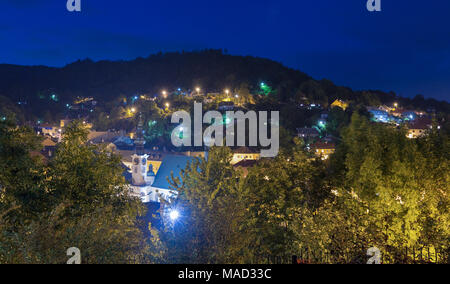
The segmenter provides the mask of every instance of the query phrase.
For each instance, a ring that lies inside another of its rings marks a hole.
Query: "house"
[[[390,117],[388,113],[389,112],[387,112],[378,108],[370,107],[366,109],[372,114],[372,119],[376,122],[388,123],[390,121]]]
[[[46,135],[51,137],[54,138],[60,138],[62,130],[57,126],[56,126],[49,124],[42,124],[37,126],[38,132],[38,134]]]
[[[126,136],[120,136],[112,143],[118,148],[116,149],[120,149],[129,150],[134,149],[134,143],[132,139]]]
[[[93,143],[91,144],[111,143],[115,141],[120,137],[124,136],[126,134],[122,131],[117,132],[105,131],[107,132],[90,131],[88,134],[88,142]]]
[[[299,138],[308,139],[312,138],[316,138],[319,137],[319,133],[317,129],[313,128],[309,128],[303,127],[305,128],[297,128],[297,134]]]
[[[71,119],[65,118],[60,120],[60,126],[58,126],[62,129],[66,128],[69,125],[74,121],[75,121],[75,119]],[[83,126],[87,129],[89,130],[93,128],[93,124],[86,121],[86,119],[84,119],[83,122]]]
[[[41,144],[43,148],[41,152],[46,158],[48,158],[52,157],[56,150],[56,147],[57,143],[56,143],[48,137],[46,137],[41,143]]]
[[[241,147],[234,150],[233,151],[233,157],[230,164],[234,165],[244,160],[259,160],[261,157],[260,152],[259,152],[254,149],[247,147]]]
[[[415,111],[403,111],[401,115],[403,120],[408,121],[413,121],[417,119],[417,115]]]
[[[311,149],[317,157],[321,157],[323,161],[324,160],[327,160],[330,156],[331,155],[335,153],[336,147],[334,143],[324,142],[316,142],[310,146]]]
[[[411,139],[414,139],[422,137],[426,135],[428,131],[432,128],[432,121],[426,117],[422,117],[408,124],[408,128],[407,137]]]
[[[336,100],[331,104],[331,108],[338,107],[344,110],[345,111],[349,106],[349,104],[348,103],[338,99]]]
[[[60,122],[60,128],[64,128],[68,126],[73,120],[71,119],[65,118],[67,119],[61,119]]]
[[[378,107],[378,109],[386,112],[389,113],[395,109],[386,105],[382,105]]]

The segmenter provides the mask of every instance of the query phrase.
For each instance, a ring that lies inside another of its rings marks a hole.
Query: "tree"
[[[368,246],[376,246],[383,249],[385,253],[395,256],[406,247],[421,245],[440,247],[449,245],[443,239],[448,239],[449,235],[448,226],[445,230],[440,224],[448,225],[448,206],[448,156],[444,158],[437,158],[435,153],[429,153],[428,158],[425,151],[420,149],[420,140],[407,139],[404,131],[400,131],[378,124],[372,124],[365,118],[355,113],[348,128],[344,129],[342,143],[333,162],[337,175],[343,177],[340,182],[336,179],[334,183],[341,200],[345,204],[343,208],[345,215],[359,220],[359,226],[364,237],[359,238],[362,246],[366,242]],[[433,150],[443,154],[447,146],[439,147],[430,141],[426,142]],[[440,243],[426,241],[429,230],[439,235],[434,239]],[[437,218],[440,222],[431,222]]]
[[[254,257],[290,255],[299,248],[298,244],[304,240],[297,240],[298,233],[296,231],[302,223],[303,217],[301,213],[306,210],[314,210],[319,207],[329,194],[327,187],[323,183],[323,164],[317,162],[303,151],[303,145],[297,140],[297,145],[292,154],[281,153],[276,159],[263,161],[250,171],[245,182],[244,203],[247,210],[244,224],[246,235],[246,245]]]
[[[0,121],[0,212],[4,217],[6,222],[11,225],[16,224],[23,224],[33,219],[35,215],[45,210],[47,199],[44,191],[42,187],[44,169],[37,157],[29,154],[40,151],[40,140],[29,127],[17,127],[13,121],[8,120],[6,121]],[[11,207],[16,207],[15,210],[10,210]]]
[[[174,223],[166,222],[166,229],[161,236],[162,240],[167,244],[167,262],[172,263],[234,263],[242,261],[239,257],[244,239],[239,230],[240,222],[245,211],[240,201],[241,187],[238,175],[230,164],[232,154],[228,148],[212,148],[207,159],[197,159],[190,163],[182,172],[181,179],[172,177],[170,182],[173,188],[178,191],[178,198],[170,204],[166,204],[166,207],[175,208],[181,212],[182,217]]]
[[[29,151],[36,136],[29,134],[28,138],[19,130],[5,131],[2,125],[0,153],[4,161],[16,161],[17,166],[8,165],[7,171],[2,172],[0,183],[4,192],[0,214],[0,263],[63,263],[67,262],[66,250],[70,247],[80,248],[83,263],[138,263],[155,261],[154,257],[158,255],[157,236],[150,240],[145,239],[143,232],[139,230],[136,217],[145,212],[139,200],[128,195],[127,187],[122,175],[123,169],[120,164],[120,159],[100,147],[87,144],[87,132],[82,123],[77,121],[67,127],[62,141],[53,160],[45,167],[29,158]],[[43,169],[38,175],[40,179],[33,179],[32,171],[40,165]]]

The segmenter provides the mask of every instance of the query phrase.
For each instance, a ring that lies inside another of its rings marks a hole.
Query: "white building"
[[[157,174],[154,173],[152,165],[148,166],[147,159],[150,157],[145,153],[144,146],[145,142],[143,138],[143,122],[141,118],[137,128],[135,144],[136,146],[136,153],[132,155],[132,159],[131,172],[126,172],[126,178],[130,183],[130,193],[135,196],[141,198],[142,202],[147,203],[153,202],[160,203],[162,198],[165,200],[175,197],[178,193],[174,190],[170,189],[170,185],[168,181],[172,174],[175,177],[180,177],[181,171],[185,169],[188,163],[196,158],[179,155],[166,155],[163,160]]]

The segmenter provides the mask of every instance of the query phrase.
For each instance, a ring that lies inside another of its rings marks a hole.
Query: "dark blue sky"
[[[61,66],[81,58],[102,59],[131,59],[160,51],[195,50],[206,48],[226,48],[231,54],[260,56],[280,61],[286,65],[304,71],[317,79],[328,78],[337,84],[359,89],[379,89],[396,92],[405,96],[413,96],[420,93],[428,97],[450,100],[450,0],[381,0],[383,11],[379,13],[371,13],[366,10],[366,0],[183,0],[82,0],[82,13],[69,13],[66,9],[66,0],[0,0],[0,63]]]

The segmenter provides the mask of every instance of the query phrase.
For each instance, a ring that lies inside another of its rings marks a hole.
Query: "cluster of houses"
[[[326,126],[328,118],[328,110],[322,111],[322,112],[316,126],[310,127],[297,128],[297,137],[303,139],[306,145],[306,148],[319,158],[323,160],[328,160],[332,154],[336,152],[336,138],[330,135],[325,136],[321,135],[323,130]],[[341,100],[337,99],[330,105],[330,109],[335,108],[340,108],[345,111],[349,107],[349,103]],[[313,104],[307,107],[311,109],[318,106],[320,110],[323,110],[320,106],[321,105]]]
[[[90,124],[86,122],[86,128],[89,129],[88,139],[88,143],[100,145],[104,145],[109,151],[120,156],[124,170],[124,176],[130,185],[129,191],[132,196],[139,197],[145,203],[155,202],[159,203],[161,198],[167,199],[177,194],[171,190],[168,180],[173,172],[176,178],[191,160],[198,158],[208,158],[208,151],[202,151],[170,152],[163,151],[156,147],[150,148],[144,147],[145,143],[143,136],[143,122],[141,121],[136,129],[133,139],[123,131],[107,131],[103,132],[93,131]],[[47,161],[52,158],[64,133],[64,129],[71,120],[62,120],[58,126],[44,125],[39,125],[36,129],[37,133],[43,136],[42,149],[41,153],[31,153],[34,155],[38,155]],[[232,150],[233,154],[231,161],[232,165],[244,171],[244,175],[248,172],[248,168],[253,167],[260,158],[260,152],[250,148],[244,147],[240,147]]]
[[[315,155],[323,160],[327,160],[334,153],[336,149],[335,138],[330,136],[320,137],[320,131],[316,128],[311,128],[306,127],[302,128],[297,128],[297,136],[305,141],[307,148],[315,154]]]
[[[399,108],[396,102],[393,107],[382,105],[378,107],[368,107],[367,109],[372,115],[372,122],[391,124],[396,126],[405,125],[407,129],[407,138],[414,139],[425,136],[433,128],[433,123],[430,117],[427,113],[421,111],[409,110]],[[319,120],[316,126],[309,128],[310,127],[297,128],[297,136],[305,141],[308,149],[313,152],[316,156],[326,160],[336,151],[336,138],[329,136],[322,136],[322,130],[326,127],[328,116],[328,111],[323,111]],[[338,107],[345,111],[349,107],[349,103],[341,100],[336,100],[330,106],[330,108]],[[439,129],[441,126],[435,126]]]
[[[143,134],[143,124],[142,117],[133,135],[120,131],[110,131],[100,132],[92,130],[92,124],[85,122],[86,127],[89,131],[88,138],[88,143],[105,145],[106,149],[120,156],[124,170],[124,176],[130,185],[130,193],[134,196],[139,197],[145,203],[160,202],[160,198],[169,199],[177,194],[172,190],[168,181],[172,174],[177,177],[190,161],[196,158],[208,158],[207,150],[195,150],[183,152],[169,152],[155,147],[146,149]],[[408,138],[416,138],[426,135],[432,124],[430,119],[423,113],[381,106],[376,108],[369,108],[375,122],[388,123],[408,123]],[[317,125],[311,128],[305,127],[297,129],[297,136],[305,141],[306,148],[319,158],[326,161],[336,150],[336,137],[323,135],[328,117],[328,112],[323,110]],[[51,159],[64,133],[64,128],[71,122],[63,119],[58,126],[41,124],[36,127],[37,133],[45,137],[42,143],[43,149],[39,154],[46,159]],[[231,164],[246,176],[249,169],[257,164],[261,158],[260,152],[248,147],[239,147],[233,149]],[[224,111],[235,109],[232,101],[225,101],[220,104],[220,109]],[[346,102],[337,99],[330,108],[338,107],[344,110],[350,105]]]
[[[422,137],[427,134],[428,131],[432,129],[433,125],[432,120],[428,114],[424,112],[420,111],[402,109],[398,107],[398,103],[393,105],[395,106],[391,107],[384,105],[377,107],[367,107],[368,111],[372,114],[372,121],[380,123],[392,124],[398,126],[402,125],[406,125],[408,130],[407,137],[411,139],[414,139]],[[439,126],[436,127],[440,128]]]

